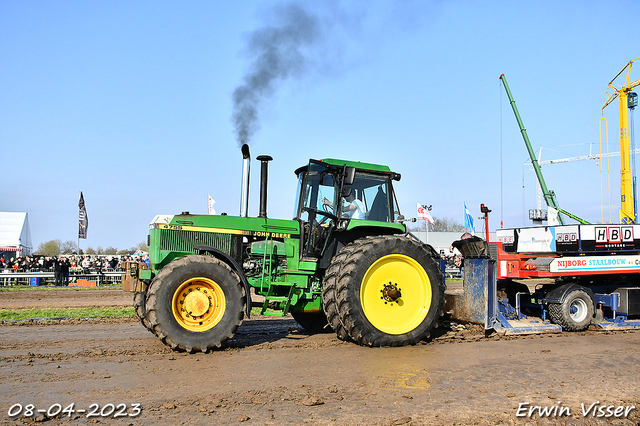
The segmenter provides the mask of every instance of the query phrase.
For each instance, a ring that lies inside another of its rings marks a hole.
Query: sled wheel
[[[563,330],[570,331],[582,331],[588,328],[594,314],[594,306],[591,298],[584,290],[572,290],[565,298],[562,303],[549,304],[549,314],[553,322],[562,326]]]

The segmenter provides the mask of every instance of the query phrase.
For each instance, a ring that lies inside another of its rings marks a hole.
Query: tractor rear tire
[[[173,261],[161,270],[150,286],[146,302],[147,318],[155,335],[159,337],[163,343],[177,351],[196,352],[206,352],[220,347],[233,336],[243,320],[245,304],[245,291],[237,274],[224,262],[214,257],[202,255],[190,255]]]
[[[549,304],[549,314],[552,321],[557,324],[561,325],[562,329],[566,331],[582,331],[587,329],[593,318],[594,314],[594,306],[591,298],[588,293],[582,290],[576,289],[567,294],[562,303],[557,303]]]
[[[443,274],[429,248],[405,236],[378,236],[359,239],[352,243],[338,273],[336,297],[339,309],[340,320],[352,340],[360,345],[373,346],[401,346],[415,344],[421,340],[426,339],[443,314],[444,294],[445,288]]]
[[[331,327],[329,327],[327,319],[323,311],[318,312],[291,312],[292,316],[301,327],[309,332],[316,333],[323,333],[331,331]]]
[[[331,263],[326,272],[323,283],[322,299],[323,303],[323,310],[328,322],[337,335],[340,340],[347,341],[351,341],[347,331],[341,321],[336,296],[338,276],[343,265],[344,261],[353,249],[353,245],[347,245],[341,249],[337,255],[333,258]]]

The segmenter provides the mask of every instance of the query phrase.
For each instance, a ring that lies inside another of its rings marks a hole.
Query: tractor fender
[[[360,238],[371,236],[394,235],[398,229],[360,225],[349,230],[335,231],[332,235],[333,237],[318,262],[318,268],[322,270],[328,269],[334,256],[345,246]]]
[[[575,290],[583,290],[589,295],[592,300],[594,306],[596,305],[595,301],[595,297],[593,291],[589,288],[573,283],[569,283],[562,285],[558,286],[546,293],[544,298],[544,302],[549,303],[563,303],[564,300],[569,293]]]
[[[242,269],[235,260],[226,253],[213,247],[200,245],[194,247],[195,251],[199,254],[207,253],[225,262],[233,271],[237,273],[244,287],[246,296],[245,313],[248,319],[250,317],[251,305],[251,300],[250,287],[247,279]]]

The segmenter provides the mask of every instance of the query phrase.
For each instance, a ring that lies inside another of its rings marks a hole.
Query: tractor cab
[[[330,238],[334,232],[344,232],[364,227],[369,229],[381,227],[380,221],[403,229],[394,232],[404,232],[403,225],[394,223],[400,213],[397,207],[391,181],[400,179],[400,175],[392,172],[388,167],[371,164],[330,159],[320,160],[310,160],[309,164],[297,170],[298,184],[294,217],[301,222],[303,232],[301,251],[302,257],[321,258],[334,238]]]

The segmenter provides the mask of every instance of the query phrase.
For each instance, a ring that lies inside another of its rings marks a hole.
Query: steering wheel
[[[322,197],[320,200],[321,206],[323,211],[325,212],[332,213],[334,208],[334,204],[327,198],[326,197]]]
[[[339,220],[337,219],[339,218],[332,213],[317,209],[315,209],[308,207],[303,207],[302,210],[311,213],[315,213],[315,214],[324,216],[322,220],[318,221],[321,226],[327,219]]]

